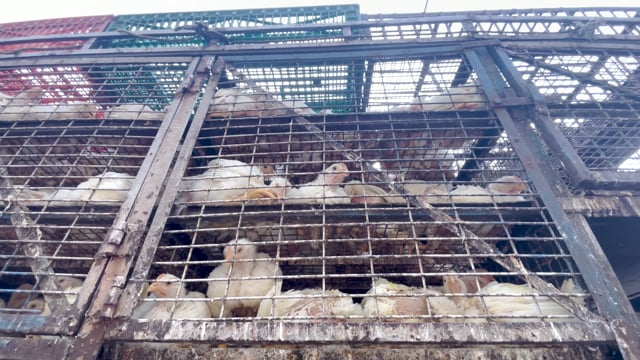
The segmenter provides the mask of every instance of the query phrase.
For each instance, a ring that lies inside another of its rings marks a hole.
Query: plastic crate
[[[104,16],[93,16],[51,19],[0,24],[0,38],[4,39],[30,36],[47,35],[77,34],[104,31],[115,16],[109,15]],[[32,43],[12,44],[0,45],[0,52],[31,51],[37,51],[61,49],[74,48],[79,48],[85,44],[87,40],[72,40],[70,41],[52,41]]]
[[[44,95],[37,101],[42,104],[57,103],[84,102],[89,101],[93,87],[85,72],[81,67],[75,66],[41,66],[37,67],[27,67],[13,68],[0,71],[0,92],[5,95],[14,96],[33,88],[40,88],[44,90]]]
[[[359,104],[358,94],[356,92],[356,80],[362,77],[366,67],[361,60],[345,61],[338,61],[330,60],[324,61],[310,60],[308,61],[284,62],[260,62],[234,63],[234,67],[245,76],[255,82],[262,88],[278,99],[302,101],[309,107],[318,112],[324,112],[329,111],[335,113],[354,112]],[[231,74],[231,81],[243,82]]]
[[[46,96],[41,99],[41,103],[62,103],[88,100],[91,86],[84,71],[80,67],[72,66],[47,66],[41,67],[18,68],[0,71],[0,92],[12,96],[34,87],[40,87],[46,90]],[[103,31],[113,18],[112,14],[103,16],[93,16],[51,19],[0,24],[0,38],[4,39],[43,35],[54,35],[77,34]],[[10,53],[20,51],[37,51],[81,48],[88,41],[84,40],[57,41],[20,43],[0,45],[0,53]]]
[[[207,12],[182,12],[116,16],[106,30],[111,31],[123,30],[132,32],[141,31],[174,29],[199,23],[206,24],[208,28],[247,28],[266,27],[272,25],[318,24],[337,23],[361,20],[359,5],[341,5],[337,6],[321,6],[219,11]],[[310,41],[308,40],[328,41],[332,38],[341,37],[342,29],[331,30],[305,31],[276,30],[265,33],[249,33],[239,32],[226,36],[231,43]],[[180,46],[200,46],[207,45],[207,41],[202,37],[184,36],[166,37],[166,41],[158,41],[145,38],[108,40],[97,42],[92,46],[98,48],[157,47]]]

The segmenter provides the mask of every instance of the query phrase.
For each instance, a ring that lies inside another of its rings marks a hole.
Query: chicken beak
[[[160,297],[164,297],[165,294],[166,296],[166,284],[157,282],[154,282],[149,286],[147,290],[149,293],[153,293]]]
[[[229,247],[223,251],[223,256],[225,261],[232,261],[234,256],[233,257],[235,248]]]

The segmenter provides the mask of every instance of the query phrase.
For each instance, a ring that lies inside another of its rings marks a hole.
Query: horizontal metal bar
[[[48,337],[10,338],[8,337],[0,338],[0,358],[5,359],[40,359],[44,358],[53,359],[65,359],[70,343],[69,338],[53,337]]]
[[[0,314],[0,333],[22,334],[71,334],[71,330],[79,324],[78,320],[73,318],[53,316],[46,316],[23,314]]]
[[[619,216],[632,217],[640,217],[640,197],[616,193],[616,194],[596,196],[580,197],[568,197],[559,199],[563,207],[566,212],[582,214],[589,217],[615,217]]]
[[[505,347],[488,347],[459,345],[455,346],[444,346],[430,345],[427,349],[423,346],[400,345],[396,346],[369,344],[365,346],[358,346],[326,344],[315,344],[311,347],[306,344],[283,347],[275,346],[271,347],[263,346],[256,347],[234,344],[222,344],[217,348],[212,348],[211,344],[183,343],[179,344],[167,343],[157,343],[150,347],[148,343],[124,342],[106,344],[103,359],[121,359],[125,353],[129,358],[140,359],[162,358],[199,360],[204,359],[232,360],[248,358],[255,359],[373,359],[465,359],[469,358],[486,359],[509,359],[520,358],[525,354],[534,359],[546,358],[597,359],[605,360],[611,357],[612,350],[610,346],[568,345],[559,344],[547,347],[529,346]]]
[[[221,34],[232,34],[236,33],[255,34],[291,31],[295,32],[329,30],[341,30],[347,28],[357,29],[376,27],[418,25],[426,26],[447,23],[478,22],[523,23],[562,23],[566,27],[568,23],[584,24],[585,22],[597,20],[599,25],[627,25],[640,24],[640,19],[632,17],[628,18],[617,17],[540,15],[514,16],[506,16],[509,12],[498,14],[489,14],[485,12],[467,12],[463,13],[436,13],[406,14],[402,15],[390,14],[383,17],[369,16],[365,20],[330,23],[297,23],[293,25],[277,25],[249,27],[216,27],[215,32]],[[144,37],[157,37],[160,42],[164,38],[173,38],[183,36],[200,36],[201,34],[184,26],[174,29],[131,32],[126,29],[100,32],[73,34],[39,35],[0,39],[0,45],[32,42],[84,40],[93,39],[109,39],[128,38],[137,36]],[[522,15],[524,11],[515,11],[515,15]],[[583,13],[588,10],[575,10]],[[626,9],[632,11],[638,9]],[[619,9],[615,11],[625,11]],[[599,9],[605,11],[608,9]]]
[[[640,172],[636,171],[630,172],[623,172],[611,170],[591,170],[592,178],[584,183],[586,187],[595,189],[599,188],[612,189],[640,189]]]
[[[501,44],[514,50],[574,51],[578,48],[585,52],[592,51],[608,51],[611,55],[619,51],[627,56],[630,51],[640,51],[640,43],[637,39],[623,40],[611,40],[604,38],[593,41],[583,41],[573,38],[536,37],[529,40],[511,37],[481,39],[463,36],[455,38],[420,39],[404,40],[357,40],[341,43],[265,44],[213,45],[203,48],[199,46],[113,49],[87,49],[72,51],[46,51],[25,53],[18,56],[0,56],[0,67],[22,66],[52,64],[66,64],[68,59],[72,59],[79,64],[93,64],[96,58],[107,58],[107,63],[118,63],[129,61],[139,63],[148,62],[171,61],[165,58],[177,57],[185,62],[185,56],[223,55],[227,61],[277,61],[318,60],[318,54],[322,54],[324,59],[342,59],[358,57],[371,57],[371,53],[378,57],[417,57],[431,55],[448,55],[459,53],[466,48]]]
[[[379,56],[391,55],[395,52],[396,56],[422,56],[432,54],[448,54],[459,52],[467,46],[493,45],[497,44],[498,40],[488,40],[478,41],[471,38],[461,38],[431,41],[420,40],[406,41],[401,40],[385,41],[356,41],[344,43],[329,43],[234,45],[211,45],[204,48],[198,46],[180,47],[169,47],[122,49],[97,49],[70,51],[46,51],[21,54],[21,56],[0,56],[0,66],[16,66],[15,60],[44,59],[54,63],[64,58],[74,58],[81,59],[101,57],[135,57],[208,56],[220,55],[227,59],[231,58],[237,61],[241,58],[259,60],[264,57],[269,60],[277,59],[291,61],[307,58],[317,60],[317,54],[337,53],[330,58],[336,58],[342,52],[342,56],[351,58],[368,54],[375,53]],[[20,62],[24,66],[28,63]]]
[[[606,323],[597,321],[593,322],[545,323],[541,322],[517,323],[361,323],[354,322],[344,323],[317,323],[311,322],[261,321],[252,319],[247,321],[201,321],[191,320],[169,321],[133,321],[115,328],[107,334],[107,340],[150,341],[200,341],[278,343],[294,343],[298,342],[368,344],[375,343],[470,344],[478,343],[487,344],[507,344],[511,345],[528,343],[547,344],[567,344],[583,342],[597,343],[614,341],[614,337]]]

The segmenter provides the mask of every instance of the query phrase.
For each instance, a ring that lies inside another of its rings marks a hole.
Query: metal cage
[[[69,52],[28,53],[16,58],[1,56],[0,154],[2,162],[3,223],[0,227],[0,298],[22,295],[24,307],[0,309],[6,354],[49,347],[59,358],[185,356],[181,343],[189,346],[188,356],[234,358],[241,356],[393,357],[401,353],[430,357],[473,356],[503,358],[564,355],[568,358],[633,358],[640,352],[634,311],[596,236],[609,215],[637,217],[637,66],[638,9],[543,9],[498,12],[382,15],[284,25],[176,29],[177,33],[147,28],[156,15],[117,17],[114,22],[141,23],[139,32],[90,34],[92,46]],[[64,275],[83,279],[81,288],[68,292],[60,282]],[[266,37],[304,33],[329,35],[279,41]],[[32,298],[43,298],[49,312],[24,308]],[[165,46],[172,35],[199,42]],[[69,311],[63,295],[78,296]],[[189,22],[189,15],[165,14]],[[233,42],[245,30],[249,40]],[[129,46],[144,40],[146,49]]]

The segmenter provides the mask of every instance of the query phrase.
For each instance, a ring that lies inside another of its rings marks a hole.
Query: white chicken
[[[16,198],[20,200],[43,200],[49,198],[53,192],[50,191],[38,189],[33,188],[33,189],[28,186],[14,185],[14,188],[16,192]]]
[[[32,299],[24,306],[24,310],[29,310],[24,313],[35,315],[38,314],[43,316],[47,316],[51,315],[51,312],[45,301],[42,297],[37,297],[39,298]]]
[[[554,301],[549,296],[543,295],[538,295],[538,291],[525,284],[519,285],[492,281],[478,291],[486,308],[489,315],[493,317],[492,320],[500,322],[517,321],[540,321],[540,317],[559,315],[564,317],[552,318],[543,318],[542,321],[553,322],[578,321],[571,312]],[[566,294],[575,294],[579,292],[572,279],[566,279],[561,286],[560,291]],[[580,306],[584,306],[584,299],[581,297],[572,297],[571,299]],[[501,295],[512,295],[510,296],[499,296]],[[483,305],[478,304],[479,307]]]
[[[4,93],[0,92],[0,111],[13,100],[13,97]]]
[[[188,319],[207,318],[211,317],[208,307],[205,300],[196,300],[192,301],[187,299],[206,299],[205,294],[195,291],[187,291],[184,287],[179,278],[171,274],[165,273],[158,276],[154,282],[149,286],[148,291],[153,294],[159,299],[175,299],[175,301],[157,301],[151,309],[146,314],[142,314],[141,318],[148,319],[162,320],[171,319]]]
[[[162,120],[165,115],[165,111],[155,111],[145,104],[130,103],[116,105],[105,113],[105,118],[110,119],[143,120]]]
[[[132,318],[138,319],[142,318],[153,309],[155,303],[153,299],[157,299],[157,296],[154,294],[149,292],[148,289],[150,284],[146,283],[145,282],[143,290],[138,299],[138,302],[132,313]]]
[[[66,290],[74,288],[80,288],[83,284],[83,280],[79,278],[75,277],[65,276],[56,276],[55,279],[59,286],[62,290]]]
[[[128,174],[108,171],[93,177],[77,185],[76,188],[54,190],[47,199],[56,202],[82,201],[105,202],[121,202],[125,200],[135,178]]]
[[[416,315],[427,315],[436,313],[432,301],[436,297],[428,297],[424,295],[437,296],[443,294],[438,291],[431,289],[424,289],[391,282],[384,278],[374,278],[375,285],[367,292],[368,296],[363,299],[362,304],[365,314],[369,316],[389,317],[394,316],[401,316],[403,321],[420,322],[425,320],[415,318]],[[439,299],[446,301],[446,298],[440,297]],[[456,305],[449,305],[455,309]],[[441,309],[443,312],[448,310]]]
[[[218,204],[237,200],[243,197],[246,192],[253,189],[266,187],[264,181],[265,173],[260,166],[250,165],[241,161],[229,159],[218,158],[208,162],[208,169],[201,174],[193,176],[184,177],[179,186],[179,190],[176,200],[176,204],[181,204],[199,202],[204,202],[214,204]]]
[[[22,308],[36,311],[40,310],[40,315],[46,316],[51,315],[50,309],[43,297],[39,294],[18,293],[14,293],[10,300],[11,306],[7,307],[18,308]],[[75,301],[83,283],[82,279],[66,276],[56,276],[55,280],[63,292],[68,303],[72,305]],[[30,290],[34,287],[30,284],[22,284],[17,288],[23,290]],[[27,298],[31,298],[25,305],[24,302]]]
[[[22,308],[27,303],[29,298],[33,298],[38,296],[30,292],[33,288],[34,284],[24,283],[19,285],[16,289],[17,291],[12,292],[8,301],[5,307],[17,309],[18,308]]]
[[[23,120],[56,120],[86,118],[93,118],[101,111],[98,105],[88,102],[83,102],[60,104],[39,104],[37,99],[41,97],[45,90],[36,87],[27,90],[15,96],[0,112],[0,120],[10,121]]]
[[[230,317],[237,311],[245,310],[253,316],[257,313],[262,297],[270,293],[279,293],[282,285],[282,280],[275,278],[283,275],[276,261],[270,259],[268,254],[257,251],[257,246],[245,238],[241,238],[227,243],[223,252],[225,262],[217,266],[209,275],[207,297],[214,299],[208,303],[213,317]]]
[[[447,92],[437,95],[424,97],[415,99],[413,103],[409,108],[412,111],[442,111],[478,109],[482,109],[486,108],[486,99],[480,87],[475,84],[449,88]]]
[[[453,187],[447,183],[433,183],[414,180],[410,180],[407,182],[402,184],[407,191],[409,193],[416,196],[425,202],[432,204],[445,203],[449,203],[449,193]]]
[[[223,88],[216,91],[214,95],[213,100],[208,110],[207,117],[210,118],[229,118],[234,117],[257,116],[259,111],[258,104],[259,98],[254,94],[249,94],[245,92],[245,90],[238,88]]]
[[[370,205],[379,204],[405,204],[406,200],[400,195],[392,195],[390,194],[382,188],[377,186],[363,183],[357,180],[348,181],[344,186],[344,191],[351,197],[351,203],[365,203]]]
[[[457,203],[493,203],[491,202],[502,203],[517,202],[524,201],[524,197],[517,195],[528,190],[523,181],[517,176],[504,176],[492,181],[486,188],[475,185],[462,185],[458,186],[450,192],[452,202]]]
[[[474,276],[466,276],[462,277],[454,276],[443,276],[443,293],[458,295],[449,299],[458,307],[459,315],[470,316],[462,319],[448,319],[444,320],[456,322],[460,321],[469,322],[486,322],[487,320],[477,297],[464,295],[474,294],[481,288],[494,280],[492,276],[488,275],[478,275]]]
[[[349,174],[348,167],[343,163],[337,163],[328,167],[312,181],[289,189],[286,202],[291,203],[314,203],[337,204],[347,204],[351,202],[351,198],[340,185]]]
[[[288,190],[292,185],[285,177],[279,176],[274,176],[267,187],[260,187],[249,190],[243,195],[236,198],[236,202],[240,202],[245,201],[249,204],[268,205],[278,203],[284,199]]]
[[[207,117],[212,118],[264,117],[275,116],[288,116],[290,110],[299,115],[312,115],[317,114],[308,105],[299,100],[283,100],[285,101],[270,100],[267,95],[251,93],[247,90],[239,88],[221,88],[214,95],[212,104],[210,105]]]
[[[280,295],[283,298],[267,298],[261,301],[257,316],[291,317],[294,318],[311,318],[332,317],[343,318],[353,316],[364,316],[364,311],[361,305],[353,302],[352,297],[338,290],[333,289],[324,291],[320,288],[312,288],[300,290],[290,290]]]
[[[39,97],[43,94],[44,90],[42,88],[37,87],[25,90],[13,97],[9,97],[2,100],[3,107],[0,113],[0,120],[11,121],[22,120],[30,108],[31,104],[35,103]]]

